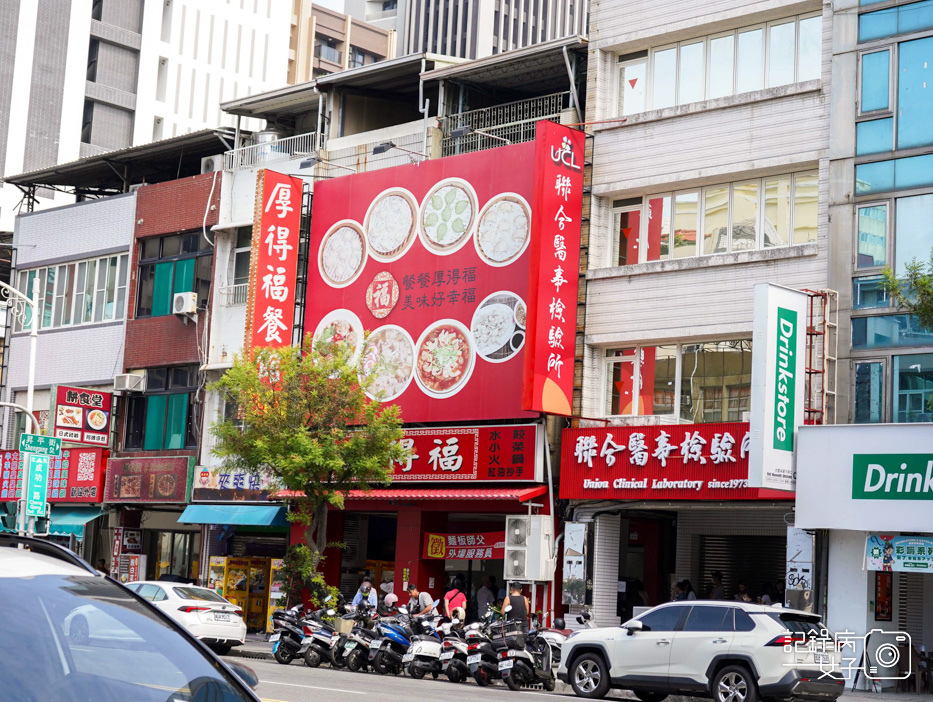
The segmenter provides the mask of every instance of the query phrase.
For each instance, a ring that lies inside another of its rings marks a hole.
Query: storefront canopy
[[[481,487],[469,488],[397,488],[375,489],[369,491],[351,490],[347,496],[348,500],[392,500],[415,501],[459,500],[483,501],[487,500],[524,502],[547,493],[547,486],[540,486],[512,488],[485,488]],[[276,496],[285,498],[300,496],[292,491],[281,491]]]
[[[177,522],[192,524],[208,524],[254,526],[274,526],[281,527],[288,526],[285,507],[273,505],[215,505],[200,504],[187,506]]]
[[[77,539],[82,540],[84,536],[85,525],[105,512],[95,507],[82,508],[78,507],[69,508],[52,506],[50,513],[50,533],[57,535],[75,535]],[[0,531],[6,531],[1,524]]]

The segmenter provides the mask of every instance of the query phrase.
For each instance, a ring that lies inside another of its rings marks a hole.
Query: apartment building
[[[289,18],[286,4],[269,0],[250,2],[196,0],[10,0],[0,8],[0,44],[5,58],[0,69],[0,176],[28,172],[75,159],[232,122],[219,111],[219,102],[263,91],[284,82],[287,71]],[[10,231],[24,193],[9,184],[0,185],[0,231]],[[40,205],[55,196],[65,203],[65,196],[46,190],[40,192]],[[243,128],[259,128],[261,124],[245,123]]]

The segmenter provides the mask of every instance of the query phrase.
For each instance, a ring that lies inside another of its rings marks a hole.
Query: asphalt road
[[[530,690],[513,693],[502,683],[482,688],[471,681],[455,685],[444,678],[416,680],[406,676],[383,676],[373,673],[355,673],[344,670],[333,670],[325,666],[312,670],[297,660],[286,667],[272,660],[247,659],[230,657],[231,661],[247,665],[257,673],[260,683],[256,692],[266,702],[320,702],[323,698],[330,702],[364,702],[366,696],[374,696],[382,702],[412,702],[419,699],[442,699],[447,696],[460,702],[504,702],[518,698],[525,702],[548,702],[544,698],[551,698],[552,702],[568,702],[567,695]],[[569,698],[576,699],[571,693]]]

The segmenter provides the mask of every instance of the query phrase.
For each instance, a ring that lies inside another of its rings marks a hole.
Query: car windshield
[[[99,576],[53,574],[22,578],[0,576],[0,675],[3,687],[3,698],[20,702],[82,702],[93,699],[98,702],[248,702],[253,700],[218,662],[202,652],[151,609],[120,586]]]
[[[174,590],[179,597],[185,599],[224,603],[229,603],[227,600],[215,592],[206,588],[192,587],[175,587]]]
[[[832,633],[823,625],[818,616],[793,613],[769,613],[766,615],[773,619],[782,625],[786,630],[792,634],[801,635],[806,638],[825,636],[833,637]]]

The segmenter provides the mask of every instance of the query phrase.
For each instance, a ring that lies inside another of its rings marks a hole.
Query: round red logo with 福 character
[[[367,307],[376,318],[383,319],[390,313],[398,301],[400,289],[398,283],[389,272],[384,271],[377,274],[367,288],[366,297]]]

